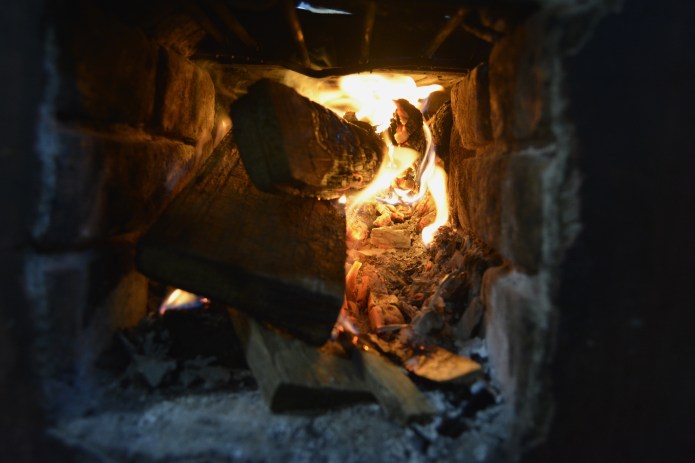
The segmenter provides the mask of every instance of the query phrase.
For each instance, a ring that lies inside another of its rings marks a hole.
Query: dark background
[[[694,3],[685,1],[627,1],[622,13],[606,16],[582,51],[566,59],[571,118],[575,121],[579,148],[578,162],[583,179],[581,191],[583,232],[569,255],[563,272],[556,356],[552,368],[553,389],[557,403],[549,443],[526,457],[526,462],[693,462],[691,438],[695,427],[695,342],[695,219],[695,91]]]

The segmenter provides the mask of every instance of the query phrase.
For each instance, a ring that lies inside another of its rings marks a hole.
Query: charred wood
[[[233,128],[241,156],[251,179],[260,190],[267,192],[286,192],[329,199],[337,198],[352,188],[363,188],[373,179],[381,163],[385,148],[382,141],[375,132],[348,122],[322,106],[302,96],[289,87],[264,78],[252,85],[247,93],[232,105]]]

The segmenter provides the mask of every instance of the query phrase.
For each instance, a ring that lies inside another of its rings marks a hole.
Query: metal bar
[[[363,41],[362,44],[360,59],[360,65],[369,62],[370,54],[371,39],[373,31],[377,9],[376,1],[372,0],[367,4],[367,8],[365,16]]]
[[[292,32],[293,38],[298,48],[300,55],[301,63],[308,69],[312,68],[307,47],[305,42],[302,28],[297,15],[295,5],[293,0],[283,0],[282,4],[284,11]]]
[[[429,46],[426,50],[424,56],[431,60],[435,53],[445,41],[462,22],[469,11],[469,9],[465,7],[461,7],[456,12],[449,20],[434,38]]]
[[[259,50],[259,45],[251,36],[240,22],[236,18],[225,3],[218,0],[207,0],[206,3],[222,22],[247,48],[257,51]]]

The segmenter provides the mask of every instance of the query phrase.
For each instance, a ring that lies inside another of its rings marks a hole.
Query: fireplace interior
[[[68,1],[47,5],[41,24],[40,60],[43,79],[37,114],[29,245],[23,252],[20,276],[30,309],[22,316],[32,339],[21,360],[30,368],[34,439],[67,461],[518,461],[549,439],[556,407],[553,361],[561,335],[560,305],[571,292],[565,262],[581,231],[580,172],[575,126],[567,114],[573,84],[566,78],[566,58],[581,49],[612,6],[603,1],[404,1],[183,0],[146,2]],[[433,86],[430,95],[414,99],[434,150],[429,164],[425,140],[418,146],[394,89],[404,77],[413,90]],[[374,98],[391,102],[385,129],[360,114],[366,103],[343,93],[348,77]],[[369,152],[365,139],[382,143],[390,132],[394,144],[416,157],[402,161],[382,147]],[[402,162],[405,167],[364,200],[379,173]],[[346,162],[329,179],[320,163]],[[305,157],[314,149],[328,149],[333,159]],[[384,79],[386,88],[369,87],[374,79]],[[42,450],[23,450],[21,455],[42,455]]]

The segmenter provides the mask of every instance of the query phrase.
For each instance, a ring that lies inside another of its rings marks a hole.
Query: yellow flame
[[[354,213],[357,207],[365,202],[374,199],[379,192],[388,188],[392,182],[413,164],[419,155],[415,150],[404,147],[396,147],[391,145],[389,148],[389,156],[382,164],[374,180],[365,188],[356,195],[350,198],[348,209],[349,214]]]
[[[195,294],[179,289],[174,289],[162,303],[159,308],[160,315],[165,313],[167,310],[174,309],[186,308],[198,305],[199,304],[208,302],[208,300]]]
[[[449,207],[447,191],[447,176],[443,168],[439,166],[435,166],[432,174],[426,180],[428,190],[432,196],[436,206],[436,214],[435,221],[431,224],[422,229],[422,237],[423,243],[427,246],[432,242],[435,233],[439,228],[447,223],[449,219]]]
[[[220,120],[215,133],[216,133],[213,145],[213,148],[217,146],[224,136],[228,133],[231,126],[231,119],[227,116],[223,116]]]
[[[399,99],[405,99],[421,110],[430,94],[443,89],[441,85],[435,84],[423,86],[418,86],[412,77],[385,73],[370,73],[368,74],[355,74],[342,77],[338,80],[338,89],[331,89],[324,85],[318,86],[313,90],[305,86],[298,90],[306,96],[331,109],[340,116],[349,111],[355,112],[357,119],[367,121],[377,127],[376,132],[381,132],[387,128],[396,108],[394,100]]]

